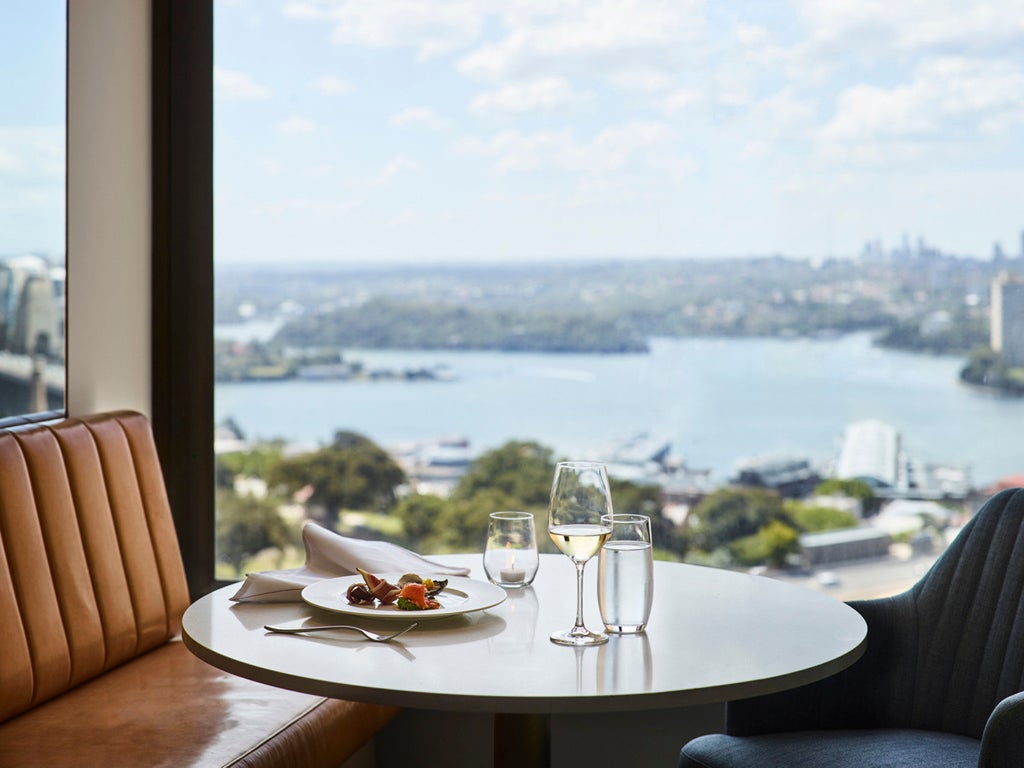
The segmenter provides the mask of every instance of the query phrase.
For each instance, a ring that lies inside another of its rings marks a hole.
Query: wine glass
[[[606,469],[600,462],[558,462],[555,471],[550,498],[548,526],[549,535],[560,551],[571,559],[577,569],[577,607],[575,624],[571,629],[552,633],[550,639],[555,643],[574,646],[597,645],[608,641],[607,634],[590,632],[584,625],[583,612],[583,574],[586,563],[598,553],[611,532],[611,526],[601,518],[613,515],[611,496]]]

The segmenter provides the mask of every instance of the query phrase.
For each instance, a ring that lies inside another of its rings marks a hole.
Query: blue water
[[[450,382],[303,382],[220,384],[215,393],[216,420],[233,417],[250,438],[283,438],[310,446],[329,441],[335,429],[357,430],[382,445],[449,436],[468,437],[474,451],[488,450],[512,439],[535,439],[563,456],[584,457],[644,430],[665,437],[691,468],[710,468],[716,481],[728,479],[739,459],[757,456],[799,456],[823,465],[835,457],[846,423],[867,418],[882,419],[900,430],[911,458],[969,465],[973,482],[981,487],[1003,476],[1024,471],[1024,453],[1016,447],[1024,415],[1024,399],[998,398],[960,385],[956,379],[963,358],[913,355],[874,348],[867,333],[826,340],[720,339],[657,339],[648,355],[560,355],[482,352],[351,352],[349,359],[364,361],[368,367],[401,368],[445,364],[458,379]]]

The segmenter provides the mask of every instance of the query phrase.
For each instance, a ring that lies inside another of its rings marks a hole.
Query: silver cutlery
[[[378,634],[353,625],[314,625],[298,627],[284,627],[265,625],[264,629],[270,632],[284,634],[300,634],[331,630],[351,630],[361,633],[368,639],[375,642],[386,642],[394,639],[416,627],[419,623],[413,623],[398,631],[388,634]]]

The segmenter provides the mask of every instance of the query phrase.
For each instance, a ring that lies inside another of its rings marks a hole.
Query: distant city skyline
[[[222,263],[299,261],[312,263],[781,255],[810,258],[858,255],[870,241],[888,251],[920,238],[944,253],[989,259],[999,246],[1008,257],[1018,255],[1024,219],[1017,201],[1024,186],[1024,0],[871,2],[703,3],[698,0],[503,0],[375,0],[215,0],[215,253]],[[44,105],[40,86],[18,82],[0,112],[0,253],[62,251],[63,232],[51,209],[61,185],[53,161],[63,153],[63,104]],[[6,9],[2,41],[20,70],[40,71],[49,86],[55,41],[51,32],[37,51],[26,48],[34,33],[21,4]]]

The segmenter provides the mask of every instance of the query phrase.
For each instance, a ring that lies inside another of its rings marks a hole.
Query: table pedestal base
[[[493,762],[494,768],[523,768],[535,766],[542,768],[550,765],[550,716],[537,714],[494,714],[494,749]]]

